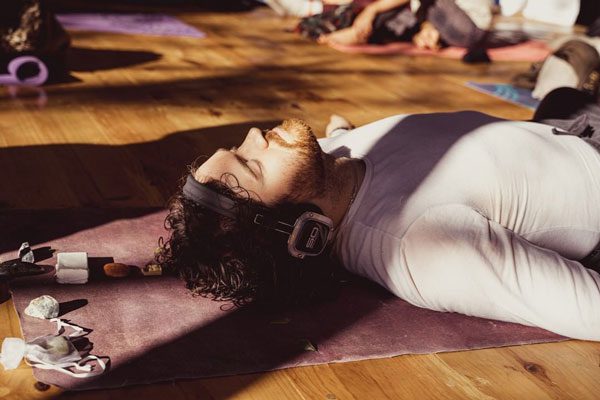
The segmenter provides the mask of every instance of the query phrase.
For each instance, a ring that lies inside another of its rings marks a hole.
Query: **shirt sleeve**
[[[600,340],[600,274],[582,266],[579,262],[567,259],[551,249],[542,248],[529,242],[514,232],[487,218],[471,208],[463,205],[445,205],[430,209],[414,222],[403,237],[401,245],[404,270],[409,276],[404,277],[410,284],[407,301],[419,306],[441,311],[456,312],[474,316],[537,326],[565,336],[587,340]]]

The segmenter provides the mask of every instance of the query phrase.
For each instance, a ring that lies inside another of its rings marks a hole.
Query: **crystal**
[[[52,297],[48,295],[44,295],[39,297],[32,300],[31,301],[24,311],[26,315],[33,317],[44,319],[56,318],[59,313],[59,304],[57,300]]]
[[[20,247],[18,253],[18,257],[21,261],[25,262],[34,263],[35,259],[33,251],[32,251],[28,242],[23,242]]]
[[[121,278],[126,277],[130,274],[131,270],[130,266],[120,263],[108,263],[103,266],[104,273],[108,276],[115,278]]]

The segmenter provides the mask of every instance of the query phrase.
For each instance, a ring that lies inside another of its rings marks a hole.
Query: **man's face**
[[[263,132],[257,128],[250,129],[242,144],[229,150],[220,149],[216,152],[195,171],[194,176],[200,182],[215,180],[222,181],[234,188],[238,186],[248,191],[252,198],[268,205],[272,205],[282,200],[299,202],[308,200],[312,197],[318,196],[324,185],[324,165],[322,152],[310,127],[300,120],[286,120],[280,125],[270,130]]]

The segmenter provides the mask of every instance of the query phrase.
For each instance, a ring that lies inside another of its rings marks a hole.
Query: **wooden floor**
[[[262,125],[288,117],[302,117],[321,133],[330,113],[340,113],[359,125],[392,114],[474,109],[507,118],[524,119],[531,116],[531,112],[465,88],[465,80],[504,82],[515,72],[527,69],[526,63],[500,63],[470,67],[459,62],[432,58],[412,58],[347,55],[310,43],[286,31],[294,21],[277,19],[268,9],[239,14],[186,12],[178,16],[208,33],[207,39],[149,37],[83,32],[73,33],[73,82],[47,87],[43,93],[30,89],[13,92],[0,87],[0,208],[117,207],[164,204],[187,165],[198,155],[210,154],[216,147],[233,144],[254,124]],[[570,341],[558,343],[428,355],[409,355],[396,358],[290,369],[267,373],[62,395],[68,398],[91,399],[367,399],[600,399],[600,343]],[[60,396],[59,388],[37,391],[31,369],[23,365],[18,370],[0,372],[0,399],[42,399]],[[20,335],[19,323],[9,300],[0,305],[0,337]]]

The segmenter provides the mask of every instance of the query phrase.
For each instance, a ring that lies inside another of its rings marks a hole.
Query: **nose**
[[[261,130],[253,126],[249,131],[245,140],[245,141],[252,145],[252,147],[260,149],[265,149],[268,147],[268,143],[264,137]]]

